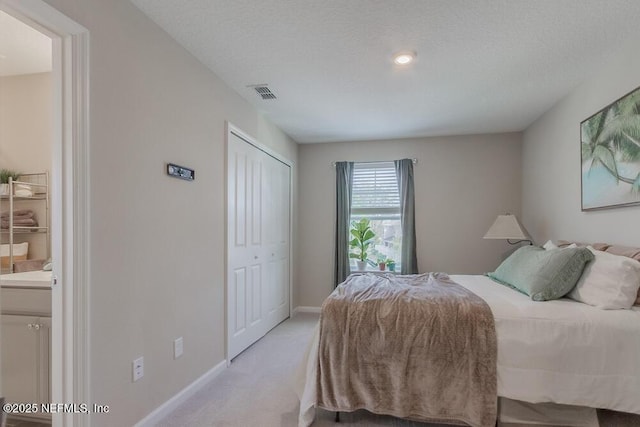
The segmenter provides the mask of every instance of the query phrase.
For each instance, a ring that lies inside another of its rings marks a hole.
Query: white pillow
[[[558,246],[554,244],[551,240],[548,240],[543,246],[544,249],[546,250],[550,250],[559,248]],[[563,249],[568,248],[577,248],[577,244],[573,243],[568,246],[564,247],[563,248]]]
[[[551,240],[548,240],[543,246],[544,249],[546,250],[550,250],[558,248],[558,246],[554,244]]]
[[[630,258],[596,250],[589,246],[587,247],[596,257],[587,265],[580,279],[574,288],[567,296],[572,299],[603,309],[627,309],[631,308],[637,297],[640,286],[640,262]]]

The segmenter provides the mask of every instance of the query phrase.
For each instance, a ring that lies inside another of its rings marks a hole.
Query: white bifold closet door
[[[228,143],[228,221],[227,239],[228,247],[227,284],[227,340],[229,361],[289,316],[290,246],[290,166],[266,153],[231,131]]]

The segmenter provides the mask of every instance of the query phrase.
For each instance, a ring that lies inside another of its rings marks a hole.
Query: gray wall
[[[640,56],[637,49],[640,40],[636,40],[614,54],[596,70],[591,78],[579,86],[527,129],[523,137],[523,223],[538,241],[543,242],[549,239],[564,239],[591,242],[604,242],[640,246],[640,228],[638,222],[640,207],[629,207],[587,212],[581,212],[580,122],[640,85]]]
[[[352,142],[306,145],[299,145],[300,190],[298,248],[298,305],[318,307],[333,288],[335,216],[335,171],[331,163],[335,161],[372,161],[417,158],[419,163],[415,167],[417,249],[420,272],[441,271],[452,273],[481,273],[492,270],[498,265],[508,248],[504,241],[482,240],[483,236],[498,214],[508,212],[519,214],[521,203],[521,136],[518,132],[509,134],[481,135],[383,141]]]
[[[290,160],[297,161],[297,144],[270,123],[128,1],[78,0],[47,0],[51,5],[90,30],[90,222],[91,244],[90,275],[90,337],[91,395],[94,402],[111,405],[109,414],[92,416],[93,426],[131,426],[224,359],[225,161],[225,119]],[[164,162],[172,162],[194,168],[197,172],[194,183],[166,177]],[[131,361],[142,355],[145,359],[145,377],[136,383],[131,382]],[[173,361],[172,341],[179,336],[184,336],[184,356]]]

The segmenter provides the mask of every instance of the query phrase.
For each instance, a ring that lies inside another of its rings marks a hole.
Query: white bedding
[[[484,299],[494,314],[498,344],[498,396],[534,403],[549,402],[609,409],[640,414],[640,307],[634,307],[630,310],[603,310],[568,299],[543,302],[531,301],[529,297],[497,283],[485,276],[451,275],[452,279]],[[308,356],[298,375],[298,391],[301,402],[299,424],[304,427],[312,422],[314,415],[318,334],[316,333],[308,351]]]
[[[485,299],[494,314],[498,343],[498,396],[535,403],[550,402],[610,409],[640,414],[640,310],[637,306],[630,310],[603,310],[568,299],[543,302],[532,301],[525,295],[499,284],[484,276],[451,275],[451,279]]]

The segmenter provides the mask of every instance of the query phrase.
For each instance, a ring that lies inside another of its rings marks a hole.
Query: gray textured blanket
[[[374,413],[422,421],[454,423],[465,423],[472,426],[491,426],[495,424],[497,408],[496,354],[497,350],[494,320],[489,306],[479,297],[451,280],[446,274],[432,273],[422,275],[402,276],[352,275],[329,296],[322,306],[317,384],[319,407],[334,411],[353,411],[362,408]]]

